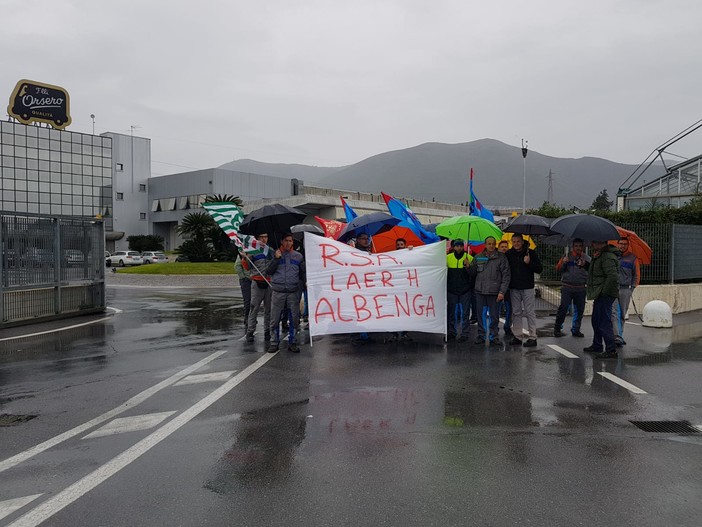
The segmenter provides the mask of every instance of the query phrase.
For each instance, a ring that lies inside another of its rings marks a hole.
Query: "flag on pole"
[[[335,220],[329,220],[322,218],[316,215],[315,218],[322,227],[324,231],[324,236],[332,239],[336,240],[346,224]]]
[[[354,219],[358,217],[358,214],[352,209],[350,205],[347,204],[342,195],[340,198],[344,211],[346,218],[347,223],[351,222]]]
[[[410,209],[410,208],[399,200],[381,191],[381,193],[390,213],[394,217],[400,220],[400,226],[409,228],[419,239],[426,244],[434,243],[440,240],[439,236],[426,230],[416,216]]]
[[[249,254],[268,253],[269,247],[258,240],[253,236],[241,234],[239,230],[240,225],[244,218],[243,212],[236,204],[229,202],[206,202],[201,205],[213,218],[220,228],[224,231],[237,247]]]
[[[488,220],[494,223],[494,216],[491,211],[490,211],[482,205],[475,194],[473,190],[473,178],[474,172],[472,167],[470,173],[470,198],[469,207],[470,215],[478,216]]]

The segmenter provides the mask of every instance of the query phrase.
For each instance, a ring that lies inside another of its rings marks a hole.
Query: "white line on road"
[[[42,494],[33,495],[19,498],[10,499],[0,502],[0,519],[2,519],[16,511],[42,495]]]
[[[557,345],[549,344],[547,346],[568,358],[579,358],[579,356],[574,354],[567,350]]]
[[[642,326],[642,324],[640,323],[633,322],[627,321],[624,323],[629,324],[630,324],[638,326]]]
[[[277,354],[269,354],[263,356],[227,382],[157,430],[107,463],[36,507],[12,523],[7,527],[34,527],[45,521],[130,464],[186,424],[237,386]]]
[[[229,350],[220,350],[212,354],[131,398],[121,405],[87,422],[39,444],[27,450],[0,462],[0,473],[26,460],[92,428],[136,406],[161,390],[177,382],[206,364],[225,354]]]
[[[122,418],[117,418],[91,433],[81,439],[89,439],[130,432],[147,430],[155,427],[167,418],[177,412],[169,411],[163,412],[133,416]]]
[[[226,371],[203,374],[191,375],[183,379],[175,384],[178,386],[201,383],[208,382],[221,382],[225,381],[235,373],[236,373],[236,369],[232,371]]]
[[[647,392],[610,373],[606,372],[596,372],[601,376],[615,383],[636,394],[647,394]]]

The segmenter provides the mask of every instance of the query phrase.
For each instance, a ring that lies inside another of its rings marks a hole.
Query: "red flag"
[[[325,237],[331,238],[336,240],[338,236],[344,228],[345,223],[334,220],[329,220],[325,219],[315,216],[315,218],[322,227],[323,228]]]

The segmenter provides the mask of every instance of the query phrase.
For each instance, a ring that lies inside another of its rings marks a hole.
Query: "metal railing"
[[[69,315],[103,311],[105,307],[104,225],[102,221],[83,218],[39,215],[0,212],[0,246],[2,253],[0,260],[0,328],[30,322]]]

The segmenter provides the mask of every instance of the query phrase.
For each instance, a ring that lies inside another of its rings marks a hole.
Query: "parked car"
[[[141,255],[138,251],[117,251],[110,256],[109,260],[111,266],[118,266],[123,267],[127,265],[141,265],[143,262]]]
[[[85,261],[84,255],[82,251],[75,249],[67,249],[63,251],[63,258],[66,265],[70,266],[74,266],[83,265]]]
[[[177,262],[190,262],[189,258],[186,256],[182,255],[178,255],[175,260]]]
[[[144,264],[159,263],[168,263],[169,259],[163,252],[155,251],[146,251],[141,253],[142,258]]]
[[[105,259],[106,267],[110,267],[111,265],[111,253],[108,251],[104,251],[105,254],[104,255]]]

